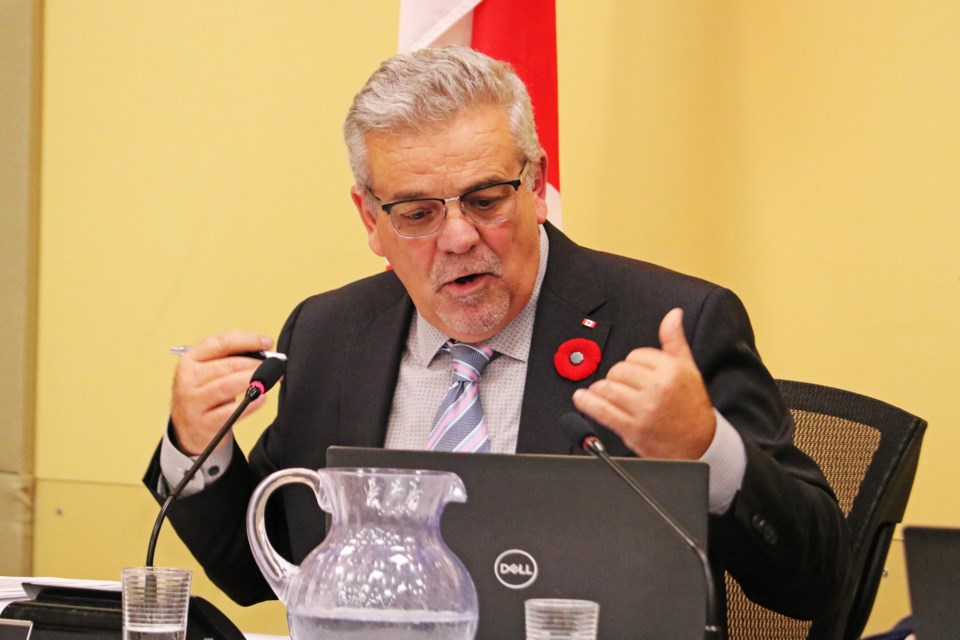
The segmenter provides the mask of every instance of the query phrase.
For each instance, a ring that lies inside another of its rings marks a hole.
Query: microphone
[[[278,357],[268,357],[256,369],[240,403],[186,473],[164,502],[155,523],[149,542],[146,561],[146,566],[153,566],[155,549],[162,524],[168,510],[235,423],[249,404],[271,389],[283,376],[286,366],[286,360]]]
[[[559,423],[562,431],[574,445],[602,460],[642,498],[671,529],[696,555],[701,565],[706,583],[706,617],[704,631],[706,639],[725,640],[725,632],[721,624],[713,573],[705,548],[690,535],[688,531],[667,512],[664,507],[613,459],[608,454],[604,446],[587,420],[578,413],[569,412],[561,416]]]

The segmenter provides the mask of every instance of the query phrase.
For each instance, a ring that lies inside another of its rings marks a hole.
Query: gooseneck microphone
[[[706,585],[706,615],[704,637],[709,640],[725,640],[726,635],[721,624],[713,573],[705,548],[690,535],[688,531],[667,512],[651,494],[647,491],[614,460],[609,455],[590,424],[579,413],[569,412],[561,417],[559,423],[562,431],[574,445],[602,460],[642,498],[670,528],[696,555],[702,567]]]
[[[278,382],[285,372],[286,360],[276,357],[268,357],[261,363],[252,376],[248,387],[240,403],[186,473],[181,480],[165,499],[155,523],[149,542],[146,560],[146,566],[153,566],[155,549],[161,527],[166,515],[167,511],[235,423],[249,404],[268,391]]]

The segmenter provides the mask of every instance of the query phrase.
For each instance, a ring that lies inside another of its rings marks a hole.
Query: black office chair
[[[777,381],[797,426],[795,440],[797,446],[818,462],[835,493],[848,522],[852,538],[854,584],[851,598],[832,620],[811,622],[792,619],[770,611],[748,600],[734,579],[726,575],[729,640],[854,640],[860,637],[872,608],[895,527],[902,519],[913,483],[926,424],[924,420],[883,402],[847,391],[801,382]]]

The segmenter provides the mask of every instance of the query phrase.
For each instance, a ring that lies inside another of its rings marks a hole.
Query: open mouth
[[[452,294],[463,295],[478,291],[483,288],[486,284],[491,283],[502,277],[502,267],[495,255],[462,256],[444,257],[432,266],[430,276],[430,283],[434,291],[439,292],[447,287]]]
[[[459,285],[463,285],[468,284],[472,282],[484,274],[478,273],[474,273],[476,274],[471,274],[455,279],[454,282]]]

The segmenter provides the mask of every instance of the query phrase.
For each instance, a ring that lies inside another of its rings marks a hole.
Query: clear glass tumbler
[[[162,567],[141,567],[122,568],[122,592],[123,640],[185,640],[191,579],[191,570]]]
[[[596,640],[599,614],[599,604],[589,600],[538,598],[525,601],[525,618],[526,640]]]

